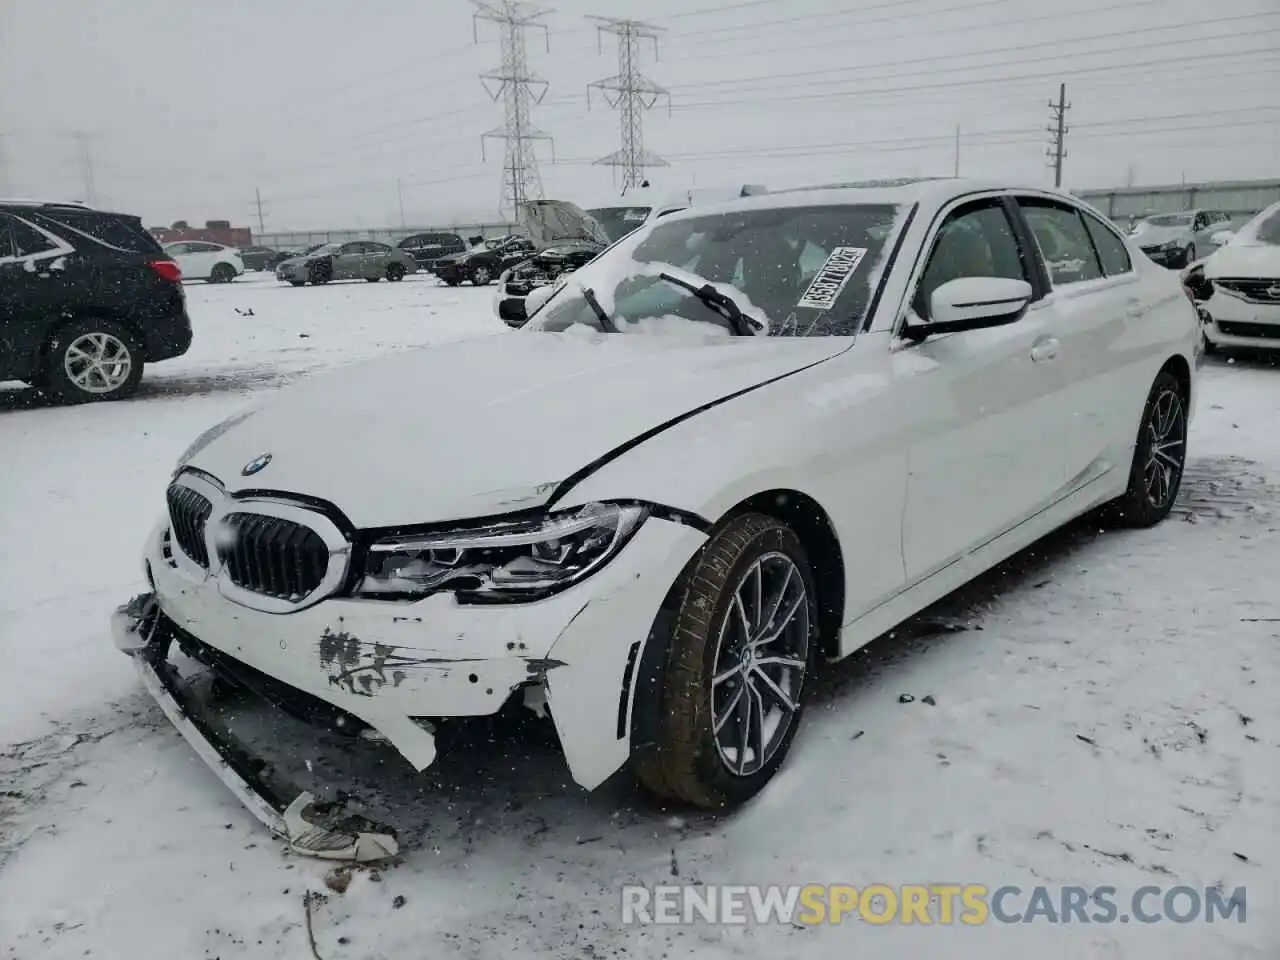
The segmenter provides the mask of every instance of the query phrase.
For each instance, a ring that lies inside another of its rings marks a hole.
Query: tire
[[[450,287],[455,287],[459,286],[461,281],[454,279],[446,279],[444,282]]]
[[[398,282],[402,280],[406,274],[406,269],[403,264],[397,263],[390,263],[386,269],[386,279],[390,282]]]
[[[86,318],[73,321],[57,330],[46,346],[45,357],[38,386],[50,398],[66,404],[122,399],[136,392],[143,373],[144,363],[136,337],[123,326],[105,319]],[[103,363],[110,358],[116,362]]]
[[[331,263],[320,262],[312,264],[309,270],[309,281],[313,284],[318,285],[327,283],[332,280],[333,268]]]
[[[1185,466],[1187,435],[1187,401],[1182,384],[1168,371],[1161,371],[1153,383],[1143,408],[1127,490],[1122,496],[1104,506],[1101,512],[1102,522],[1111,527],[1140,529],[1154,526],[1168,515],[1176,499]]]
[[[378,282],[383,278],[379,277],[365,277],[366,281],[372,283],[376,283]]]
[[[1196,259],[1196,249],[1194,243],[1188,245],[1184,253],[1184,268],[1189,267]]]
[[[219,283],[231,283],[236,277],[236,271],[231,265],[224,263],[217,263],[212,269],[210,277],[210,282]]]
[[[734,519],[713,536],[679,586],[679,603],[666,650],[666,666],[660,696],[655,748],[632,766],[641,787],[657,798],[714,810],[738,806],[764,788],[783,762],[799,724],[807,686],[818,653],[818,598],[809,562],[801,541],[789,527],[768,515],[748,514]],[[778,609],[795,608],[772,641],[755,647],[768,655],[756,661],[742,654],[749,633],[763,631],[760,614],[770,610],[775,595]],[[740,746],[745,705],[748,738],[757,727],[762,733],[749,751]],[[766,742],[763,734],[765,718],[779,722]],[[756,572],[760,574],[762,604],[755,601]],[[713,710],[723,718],[720,732],[715,729]]]
[[[472,269],[470,277],[472,285],[477,287],[489,285],[493,280],[493,275],[492,270],[487,264],[479,264]]]
[[[300,287],[305,286],[306,281],[300,280],[290,280],[289,283],[296,287]]]

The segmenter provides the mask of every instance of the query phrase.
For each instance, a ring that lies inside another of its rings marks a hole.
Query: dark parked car
[[[533,290],[554,284],[560,276],[570,273],[591,261],[606,248],[606,244],[587,240],[577,240],[555,244],[507,271],[500,280],[501,289],[497,299],[498,316],[510,327],[519,328],[527,322],[525,299]]]
[[[271,248],[260,246],[249,246],[240,248],[240,255],[246,270],[262,271],[274,267],[279,252]]]
[[[0,380],[25,380],[53,398],[71,402],[122,398],[136,391],[145,364],[178,356],[189,349],[192,333],[178,267],[136,216],[106,212],[73,203],[0,200]]]
[[[416,272],[417,264],[407,252],[376,241],[351,241],[343,243],[332,243],[321,245],[303,256],[287,260],[276,268],[276,277],[301,287],[309,282],[317,285],[336,280],[364,279],[370,282],[376,282],[384,278],[392,282],[400,281],[408,274]]]
[[[411,255],[421,268],[431,270],[436,261],[442,258],[465,252],[469,245],[456,233],[443,233],[437,232],[416,234],[403,239],[396,245]]]
[[[449,286],[456,286],[468,280],[475,286],[485,286],[491,283],[510,267],[527,259],[537,251],[537,246],[528,238],[516,235],[511,235],[486,241],[483,246],[440,259],[435,264],[434,273]]]

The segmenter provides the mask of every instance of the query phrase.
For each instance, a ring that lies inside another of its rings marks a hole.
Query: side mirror
[[[1223,246],[1230,242],[1235,236],[1234,231],[1228,230],[1223,230],[1212,235],[1210,242],[1216,246]]]
[[[915,328],[917,337],[994,327],[1016,322],[1023,314],[1033,298],[1033,289],[1026,281],[992,277],[964,277],[944,283],[932,293],[930,305],[931,321]]]
[[[554,285],[549,284],[533,289],[527,296],[525,302],[525,308],[526,316],[531,317],[546,303],[556,289]]]

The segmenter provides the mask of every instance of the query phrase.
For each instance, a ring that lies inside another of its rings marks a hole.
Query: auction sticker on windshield
[[[840,246],[835,248],[815,277],[802,297],[797,303],[798,307],[827,310],[832,307],[867,252],[866,248]]]

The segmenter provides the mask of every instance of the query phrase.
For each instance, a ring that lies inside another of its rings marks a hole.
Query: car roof
[[[904,178],[816,185],[776,190],[772,192],[715,204],[696,205],[673,216],[682,218],[703,215],[710,212],[776,208],[781,207],[856,204],[878,204],[939,206],[967,194],[990,191],[1012,191],[1059,197],[1076,205],[1089,206],[1086,202],[1059,189],[1014,182],[956,178]]]
[[[94,209],[81,201],[22,198],[0,198],[0,206],[41,207],[45,206],[66,207],[72,207],[78,209],[89,210]]]

